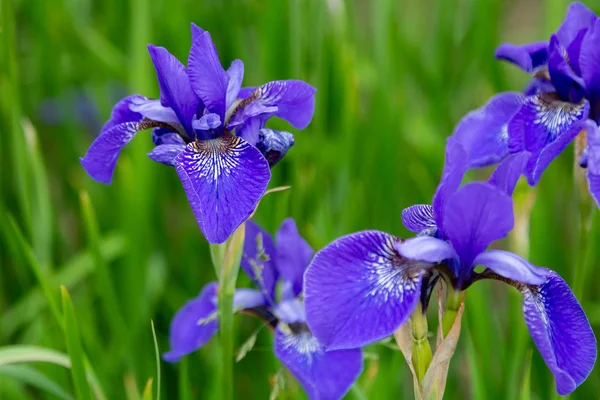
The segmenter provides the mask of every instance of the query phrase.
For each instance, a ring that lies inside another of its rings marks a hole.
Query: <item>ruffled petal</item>
[[[587,140],[587,155],[588,159],[587,166],[588,169],[587,176],[590,193],[594,199],[598,207],[600,207],[600,132],[597,125],[589,121],[586,128]]]
[[[457,190],[461,183],[464,175],[468,169],[468,156],[464,148],[455,138],[451,136],[447,139],[445,161],[444,170],[439,184],[433,199],[433,208],[436,225],[440,231],[444,234],[444,219],[445,205],[449,197]]]
[[[577,2],[573,2],[569,7],[565,18],[558,30],[556,34],[560,42],[567,46],[574,41],[577,36],[582,29],[590,29],[597,19],[596,15],[591,10],[581,3]]]
[[[540,286],[528,286],[523,289],[524,299],[523,310],[526,322],[534,342],[546,363],[555,376],[557,392],[562,396],[571,393],[588,377],[594,366],[597,354],[596,339],[584,311],[565,281],[555,272],[550,271],[546,282]]]
[[[487,248],[490,243],[506,236],[512,229],[514,224],[513,205],[511,198],[503,191],[488,183],[475,182],[467,184],[457,191],[448,201],[445,213],[445,230],[448,239],[452,244],[461,261],[463,276],[467,276],[472,270],[474,258]]]
[[[294,295],[298,295],[302,292],[303,276],[305,271],[309,264],[314,252],[312,248],[304,238],[299,233],[295,221],[291,218],[287,218],[282,223],[276,234],[277,248],[277,260],[276,264],[279,272],[284,279],[292,284],[293,291]]]
[[[229,68],[226,72],[228,80],[226,98],[226,110],[230,107],[236,99],[240,90],[243,81],[244,71],[244,63],[240,60],[234,60],[231,64]]]
[[[402,221],[405,227],[412,232],[419,233],[426,230],[436,229],[436,225],[434,217],[433,207],[430,205],[418,204],[404,209],[402,212]]]
[[[173,109],[181,124],[187,132],[191,132],[191,121],[200,103],[198,98],[191,89],[190,82],[186,69],[181,62],[164,48],[152,45],[148,45],[148,49],[156,70],[159,85],[161,94],[160,101],[163,106]]]
[[[531,73],[537,68],[546,64],[548,55],[548,41],[538,42],[522,45],[516,45],[508,43],[504,43],[497,48],[495,52],[495,57],[498,59],[502,59],[510,62],[516,65],[526,72]]]
[[[497,274],[503,277],[514,281],[532,285],[540,285],[545,282],[549,273],[547,269],[535,266],[516,254],[502,250],[488,250],[478,255],[473,262],[474,265],[482,265],[490,269]]]
[[[148,155],[152,160],[170,166],[174,166],[174,160],[181,152],[185,150],[186,146],[183,144],[163,144],[155,147]]]
[[[517,153],[511,154],[502,161],[492,174],[490,178],[489,183],[495,186],[510,196],[512,196],[517,183],[520,177],[523,173],[527,162],[529,158],[529,154],[526,152]]]
[[[80,161],[84,169],[92,179],[105,184],[111,184],[112,178],[117,160],[122,149],[129,142],[138,131],[151,127],[142,123],[143,117],[140,113],[134,112],[129,107],[135,102],[146,100],[143,96],[137,95],[133,95],[125,98],[115,105],[112,111],[111,118],[104,126],[99,135],[91,145],[86,154]]]
[[[589,111],[589,103],[585,101],[579,105],[560,101],[552,94],[543,94],[541,95],[528,97],[520,109],[510,122],[508,127],[509,139],[509,147],[511,152],[527,151],[532,154],[524,171],[530,185],[536,185],[542,173],[549,164],[570,142],[577,134],[577,122],[587,119]]]
[[[275,287],[278,277],[278,273],[275,266],[277,254],[276,248],[273,242],[271,235],[250,219],[246,224],[246,228],[243,255],[242,256],[241,266],[248,275],[257,285],[270,301],[274,303],[275,295]]]
[[[220,62],[216,48],[212,40],[209,32],[203,30],[192,23],[192,46],[190,50],[188,61],[189,77],[192,89],[203,102],[210,112],[218,114],[223,122],[225,117],[228,82],[227,75]]]
[[[256,146],[267,160],[271,168],[275,165],[286,155],[288,151],[295,143],[294,137],[291,133],[284,131],[280,131],[264,128],[259,131],[258,139]]]
[[[306,272],[304,282],[307,322],[312,332],[324,346],[330,349],[353,348],[368,344],[391,335],[410,316],[419,300],[423,270],[410,261],[405,259],[395,250],[394,245],[399,239],[385,233],[376,231],[365,231],[337,239],[322,250],[318,252]]]
[[[439,263],[445,260],[453,259],[457,259],[457,254],[451,244],[443,240],[427,236],[422,236],[395,243],[395,247],[400,254],[408,259],[421,261],[429,263]]]
[[[232,234],[234,230],[250,216],[264,193],[271,176],[268,163],[257,149],[238,137],[226,134],[218,138],[190,143],[175,161],[176,170],[182,182],[188,199],[201,230],[210,243],[222,243]]]
[[[269,82],[259,87],[247,98],[244,101],[241,108],[235,112],[227,128],[232,129],[245,123],[251,118],[264,114],[271,115],[275,115],[289,122],[297,129],[304,129],[310,122],[314,113],[314,96],[316,89],[303,81],[295,80],[283,80]]]
[[[327,351],[308,330],[303,326],[288,325],[284,323],[280,323],[277,328],[275,336],[274,349],[276,356],[290,371],[298,380],[311,400],[334,400],[341,399],[350,388],[362,371],[363,365],[362,351],[358,349]]]
[[[170,362],[177,362],[182,357],[197,350],[209,341],[218,329],[218,320],[216,316],[217,308],[217,283],[213,282],[208,284],[203,288],[198,297],[191,300],[184,304],[175,315],[171,323],[169,338],[170,346],[171,350],[163,355],[164,360]]]
[[[453,132],[453,136],[463,147],[468,154],[469,168],[482,167],[500,162],[508,152],[508,138],[507,127],[509,121],[519,109],[524,100],[524,94],[513,92],[499,94],[493,97],[481,108],[467,114],[459,123]]]

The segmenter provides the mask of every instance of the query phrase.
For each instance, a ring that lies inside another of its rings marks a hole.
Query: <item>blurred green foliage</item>
[[[97,382],[108,399],[139,399],[150,376],[157,382],[154,345],[150,319],[154,320],[159,348],[167,350],[169,322],[177,309],[214,277],[207,245],[196,224],[174,170],[153,162],[145,156],[152,146],[148,132],[140,133],[122,154],[112,186],[94,183],[78,163],[119,97],[133,92],[156,97],[158,90],[146,43],[163,45],[182,60],[187,60],[191,21],[211,32],[225,66],[236,57],[245,61],[247,86],[285,78],[301,78],[318,88],[315,119],[309,128],[296,134],[296,146],[273,172],[271,187],[291,184],[292,190],[270,195],[261,203],[256,219],[272,233],[285,217],[292,216],[316,250],[341,235],[370,227],[408,237],[399,217],[403,207],[430,201],[442,170],[445,140],[461,117],[499,91],[522,89],[526,75],[493,59],[494,48],[503,41],[524,43],[544,39],[559,26],[568,4],[565,0],[401,0],[153,0],[1,0],[0,94],[2,101],[0,130],[0,345],[38,345],[65,353],[77,349],[76,388],[63,358],[39,357],[48,362],[0,367],[0,399],[64,399],[88,388],[81,380],[83,370],[98,381],[90,386],[98,397]],[[556,396],[552,377],[533,345],[522,318],[520,294],[504,285],[483,281],[468,290],[462,336],[450,370],[446,398],[548,399]],[[598,263],[598,211],[587,248],[579,248],[580,227],[578,191],[573,182],[573,158],[567,153],[554,162],[535,191],[522,184],[516,192],[517,228],[505,244],[539,265],[552,267],[578,288],[577,293],[596,330],[600,324],[600,295],[593,275]],[[219,399],[219,338],[214,338],[206,347],[176,365],[162,363],[162,397],[168,399]],[[401,353],[382,343],[368,346],[364,372],[348,399],[412,398],[412,383]],[[236,398],[268,398],[272,383],[283,375],[286,383],[280,398],[303,398],[304,394],[289,374],[283,374],[271,351],[271,334],[261,330],[254,348],[235,367]],[[598,367],[571,398],[596,399],[600,390]],[[247,316],[238,316],[236,346],[241,346],[260,323]],[[69,290],[74,308],[65,322],[60,306],[60,284]],[[474,171],[469,179],[485,179],[490,171]],[[282,121],[270,121],[272,127],[291,129]],[[600,12],[600,2],[587,2],[590,7]]]

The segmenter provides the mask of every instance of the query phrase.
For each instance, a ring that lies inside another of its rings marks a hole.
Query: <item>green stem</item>
[[[588,201],[583,201],[580,196],[580,204],[579,206],[580,216],[578,244],[578,250],[576,255],[575,272],[573,287],[573,291],[576,297],[582,302],[584,287],[588,274],[588,263],[586,262],[588,249],[590,242],[590,236],[593,218],[591,213],[592,209]]]
[[[442,320],[442,332],[444,337],[446,337],[454,324],[460,306],[464,300],[465,295],[465,291],[457,291],[453,289],[449,284],[448,287],[448,291],[446,299],[445,309],[444,314]]]
[[[234,358],[233,353],[234,337],[233,314],[233,300],[235,292],[235,287],[239,270],[243,247],[245,232],[245,225],[243,224],[224,244],[216,245],[212,245],[211,254],[225,254],[219,267],[219,276],[218,309],[220,323],[221,353],[222,375],[222,386],[221,399],[226,400],[233,400],[233,370]],[[220,257],[213,257],[213,260],[218,262]],[[226,249],[215,249],[217,247],[223,247]]]
[[[428,326],[426,316],[422,311],[422,307],[420,302],[411,316],[410,323],[412,338],[412,361],[419,384],[421,383],[428,369],[432,359],[432,352],[428,337]]]

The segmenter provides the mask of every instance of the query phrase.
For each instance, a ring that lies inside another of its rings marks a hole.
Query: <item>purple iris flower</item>
[[[282,158],[294,142],[291,133],[264,129],[266,121],[273,115],[284,119],[298,129],[303,129],[310,123],[314,110],[314,87],[297,80],[272,81],[256,88],[241,88],[244,70],[243,62],[235,59],[227,70],[223,69],[209,33],[192,24],[192,43],[187,68],[164,48],[149,44],[148,49],[156,70],[160,91],[160,99],[149,99],[140,95],[127,96],[115,106],[111,116],[81,162],[85,170],[94,179],[107,185],[111,182],[117,159],[123,147],[140,131],[153,128],[152,137],[156,147],[148,154],[152,160],[175,167],[202,232],[210,243],[222,243],[250,216],[265,191],[271,176],[270,168]]]
[[[246,225],[246,235],[241,266],[260,290],[245,288],[237,289],[234,298],[234,308],[239,312],[258,316],[275,331],[274,353],[299,381],[311,399],[339,399],[347,392],[362,370],[363,363],[362,352],[359,348],[336,350],[327,350],[312,334],[306,323],[304,304],[302,300],[302,281],[304,272],[313,255],[312,247],[299,235],[294,219],[288,218],[282,224],[276,235],[276,245],[268,233],[250,220]],[[170,328],[170,351],[163,356],[166,361],[173,362],[203,346],[218,331],[217,302],[217,283],[213,282],[203,288],[198,297],[187,302],[175,315]],[[280,282],[280,295],[277,300],[276,289]]]
[[[589,190],[600,207],[600,149],[597,145],[600,141],[600,133],[597,125],[600,121],[600,19],[582,3],[572,3],[569,8],[566,18],[556,33],[547,41],[522,45],[502,44],[496,51],[496,57],[511,62],[532,75],[532,80],[523,94],[513,93],[503,93],[498,95],[482,108],[466,116],[457,128],[454,135],[466,149],[473,167],[485,166],[499,162],[506,154],[526,153],[529,157],[522,171],[532,187],[538,183],[544,170],[578,135],[583,139],[579,163],[581,167],[588,169]]]
[[[535,343],[547,364],[555,375],[558,394],[570,393],[587,378],[594,365],[597,351],[595,337],[585,314],[565,281],[553,271],[532,265],[518,255],[502,250],[486,250],[491,243],[506,236],[513,227],[514,219],[511,195],[515,180],[527,158],[520,154],[512,156],[498,168],[489,182],[469,183],[460,187],[464,172],[469,168],[468,153],[454,138],[449,138],[446,154],[446,163],[442,179],[433,199],[433,205],[415,205],[404,210],[402,216],[405,227],[419,235],[407,241],[380,231],[364,231],[338,239],[317,253],[305,275],[305,300],[308,326],[319,341],[329,349],[343,349],[366,345],[390,335],[408,319],[419,302],[426,308],[434,285],[441,277],[456,290],[462,291],[478,280],[494,279],[509,283],[524,295],[523,309],[526,322]],[[474,271],[478,264],[487,268],[480,274]]]

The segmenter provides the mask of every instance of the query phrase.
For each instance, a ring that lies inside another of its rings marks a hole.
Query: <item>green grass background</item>
[[[376,228],[408,238],[399,218],[403,207],[430,201],[441,174],[445,139],[462,116],[502,90],[520,90],[528,80],[524,73],[493,59],[493,49],[503,41],[523,43],[545,39],[559,26],[569,2],[562,0],[353,0],[103,0],[1,0],[0,101],[0,346],[37,345],[73,355],[74,375],[66,368],[48,363],[0,365],[0,399],[85,398],[89,393],[82,369],[91,365],[107,399],[138,399],[148,378],[157,376],[150,319],[154,320],[160,352],[167,351],[169,322],[177,309],[214,277],[207,245],[197,226],[174,171],[145,157],[152,146],[149,132],[140,133],[122,154],[112,186],[94,183],[78,163],[119,97],[133,92],[156,97],[159,89],[145,44],[163,45],[182,60],[187,60],[191,21],[211,32],[224,65],[239,57],[246,65],[245,85],[254,85],[276,79],[299,78],[317,87],[315,118],[308,129],[295,133],[296,145],[273,171],[271,186],[291,185],[293,189],[266,197],[255,218],[272,233],[286,216],[294,217],[306,238],[317,250],[344,233]],[[522,318],[520,294],[503,284],[482,281],[468,290],[461,340],[451,366],[446,395],[450,399],[546,399],[556,397],[552,376],[534,347]],[[600,325],[600,297],[597,278],[600,226],[597,209],[587,247],[581,245],[578,191],[573,179],[573,155],[568,151],[550,166],[537,190],[520,184],[515,195],[518,227],[504,244],[538,264],[555,269],[573,286],[596,331]],[[219,399],[219,340],[216,336],[209,344],[177,365],[161,363],[162,399]],[[412,382],[401,353],[381,344],[368,346],[364,371],[348,399],[412,398]],[[271,351],[271,334],[263,329],[253,350],[235,366],[236,399],[268,399],[274,376],[281,368]],[[600,397],[600,371],[597,367],[571,398],[590,399]],[[248,316],[237,317],[236,349],[260,324]],[[280,399],[304,398],[303,391],[286,373]],[[490,170],[470,172],[470,179],[486,179]],[[61,300],[60,283],[70,292],[74,313],[64,292]],[[283,122],[271,120],[270,127],[292,129]],[[589,7],[600,13],[600,2],[590,0]]]

